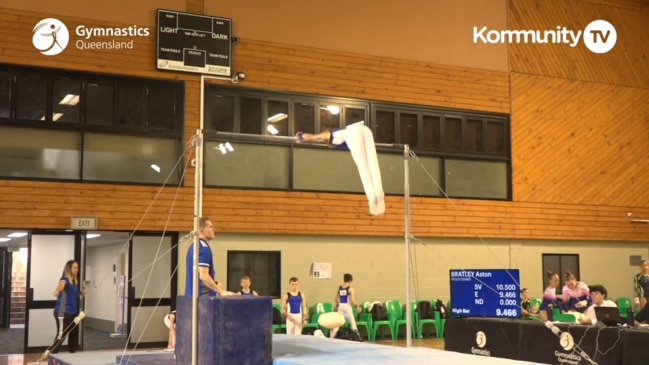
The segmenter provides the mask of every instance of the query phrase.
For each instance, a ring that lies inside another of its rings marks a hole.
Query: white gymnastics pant
[[[338,309],[338,313],[345,314],[350,323],[350,328],[355,331],[359,331],[357,329],[354,310],[355,312],[356,308],[351,306],[349,303],[339,303]],[[330,333],[330,338],[335,338],[339,328],[334,328]]]
[[[366,196],[368,200],[371,215],[380,215],[385,212],[384,193],[382,186],[381,174],[379,166],[373,135],[370,129],[361,122],[358,123],[352,124],[343,129],[333,132],[332,140],[332,144],[337,145],[341,144],[345,142],[350,150],[352,157],[357,167]]]
[[[302,313],[292,313],[288,312],[286,319],[286,333],[289,335],[301,335],[302,331],[303,323],[303,318]]]

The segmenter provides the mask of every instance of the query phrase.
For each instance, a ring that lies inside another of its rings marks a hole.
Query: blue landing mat
[[[126,365],[176,365],[176,361],[174,358],[173,353],[157,353],[153,354],[123,355],[117,356],[116,360],[117,364]]]
[[[422,347],[412,347],[408,348],[395,346],[373,344],[365,342],[355,342],[311,336],[293,336],[282,334],[274,334],[273,339],[273,365],[322,365],[343,364],[366,365],[438,365],[457,364],[468,365],[472,364],[487,365],[521,365],[534,363],[498,358],[494,358],[478,356]],[[62,354],[50,355],[48,365],[182,365],[173,360],[173,354],[157,350],[155,351],[140,351],[123,353],[115,351],[82,352],[73,354]],[[123,362],[119,362],[123,355]]]
[[[273,335],[273,365],[320,365],[343,364],[366,365],[419,365],[476,364],[485,365],[489,364],[508,365],[533,364],[525,362],[506,359],[485,357],[459,353],[423,347],[403,347],[355,342],[311,336],[301,336]]]

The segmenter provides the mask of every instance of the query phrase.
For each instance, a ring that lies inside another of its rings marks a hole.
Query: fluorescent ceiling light
[[[63,113],[53,113],[52,116],[52,121],[56,122],[59,119],[65,114]],[[39,120],[44,121],[45,121],[45,116],[44,116]]]
[[[233,146],[228,142],[224,142],[226,143],[220,143],[217,148],[216,146],[214,149],[218,149],[223,153],[221,154],[225,154],[229,152],[233,152],[234,150]]]
[[[268,118],[267,117],[267,121],[271,123],[275,123],[283,120],[287,118],[288,116],[287,114],[283,113],[278,113],[274,115]]]
[[[0,238],[0,242],[6,242],[11,240],[11,238]]]
[[[99,237],[102,235],[100,234],[87,234],[86,237],[88,239],[97,238],[95,237]]]
[[[325,106],[321,106],[320,108],[324,110],[327,110],[332,114],[336,115],[340,113],[340,107],[337,105],[329,105]]]
[[[79,95],[69,94],[68,94],[58,103],[61,105],[68,105],[73,106],[78,104],[79,100]]]
[[[150,167],[155,171],[158,173],[160,173],[161,169],[160,168],[157,164],[152,164]]]
[[[23,237],[27,235],[27,233],[25,232],[14,232],[16,233],[9,234],[8,237],[17,238]]]
[[[267,127],[267,131],[273,135],[275,135],[279,133],[279,132],[272,124],[268,124]]]

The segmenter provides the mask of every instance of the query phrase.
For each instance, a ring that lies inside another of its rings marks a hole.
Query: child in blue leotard
[[[285,294],[282,299],[282,308],[286,321],[286,333],[290,335],[300,335],[301,333],[303,324],[308,320],[308,313],[306,305],[306,300],[304,294],[299,291],[299,280],[296,276],[289,279],[290,291]]]

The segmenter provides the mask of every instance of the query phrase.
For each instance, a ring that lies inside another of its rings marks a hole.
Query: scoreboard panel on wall
[[[156,69],[198,73],[215,76],[230,77],[232,70],[231,56],[232,46],[232,19],[185,13],[159,9],[157,13],[157,20]]]
[[[515,318],[521,316],[520,303],[519,269],[452,269],[450,273],[451,303],[451,312],[452,316],[465,317],[477,316],[486,317],[504,317]]]

